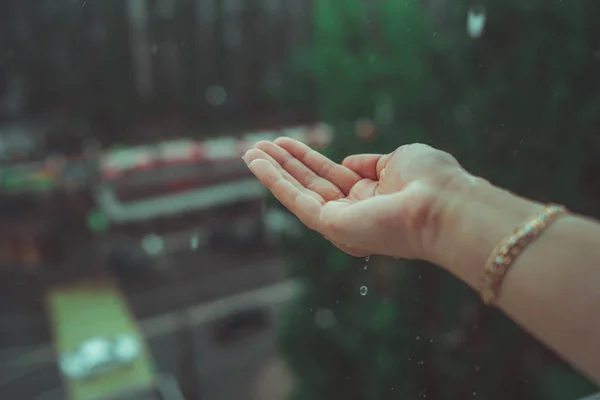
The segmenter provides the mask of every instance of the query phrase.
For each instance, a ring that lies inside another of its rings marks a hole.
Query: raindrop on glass
[[[368,291],[368,288],[365,286],[361,286],[360,289],[360,294],[363,296],[367,295]]]

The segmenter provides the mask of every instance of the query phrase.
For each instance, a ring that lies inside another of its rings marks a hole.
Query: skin
[[[450,155],[423,144],[405,145],[386,155],[359,154],[348,157],[339,165],[301,143],[285,137],[271,142],[258,142],[243,158],[253,173],[275,196],[309,228],[317,231],[339,248],[352,256],[383,255],[399,258],[427,260],[447,270],[475,289],[479,287],[484,265],[496,245],[543,205],[519,197],[470,174]],[[517,258],[506,276],[496,305],[523,327],[592,379],[600,383],[600,312],[600,225],[586,218],[570,214],[557,220]]]

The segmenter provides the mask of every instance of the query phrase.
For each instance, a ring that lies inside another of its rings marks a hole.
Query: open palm
[[[418,144],[403,146],[388,155],[361,154],[348,157],[340,165],[302,143],[286,138],[279,138],[273,142],[261,141],[245,154],[244,159],[253,173],[274,195],[280,202],[292,212],[309,228],[317,231],[346,253],[356,256],[379,254],[405,258],[425,258],[428,224],[435,220],[436,205],[439,191],[449,182],[456,173],[462,171],[456,160],[447,154],[425,145]]]

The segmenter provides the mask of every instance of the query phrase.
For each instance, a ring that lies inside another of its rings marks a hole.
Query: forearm
[[[587,219],[576,216],[563,216],[547,228],[516,260],[506,275],[497,305],[520,325],[598,382],[600,382],[600,283],[600,225]],[[540,204],[527,200],[483,182],[479,182],[466,188],[447,204],[447,210],[439,226],[440,231],[431,260],[475,288],[479,288],[485,263],[496,245],[535,212],[541,208]]]

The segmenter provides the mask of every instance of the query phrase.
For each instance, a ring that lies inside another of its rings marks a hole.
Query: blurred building
[[[56,287],[78,287],[79,283],[116,279],[119,307],[130,308],[148,344],[153,360],[161,373],[162,381],[176,383],[184,393],[198,393],[208,399],[237,398],[255,390],[257,375],[266,359],[274,356],[273,339],[274,319],[283,304],[293,295],[295,284],[284,282],[283,263],[273,246],[281,232],[294,232],[294,220],[277,209],[265,208],[265,190],[249,172],[240,157],[255,141],[285,135],[322,147],[331,140],[331,132],[324,125],[254,133],[239,137],[224,137],[202,142],[186,141],[162,142],[92,155],[13,164],[2,171],[0,230],[2,289],[0,293],[3,323],[0,329],[0,361],[11,372],[0,384],[1,389],[25,398],[45,392],[44,398],[63,398],[60,376],[52,346],[58,321],[48,310],[48,294]],[[99,314],[96,318],[110,318],[110,312],[89,307]]]
[[[274,317],[294,291],[294,284],[284,282],[283,261],[276,252],[277,236],[283,231],[294,231],[288,214],[265,206],[265,192],[239,158],[254,141],[286,134],[316,145],[326,145],[331,135],[320,127],[282,128],[311,119],[311,110],[286,112],[267,95],[283,81],[290,50],[304,42],[308,35],[310,2],[282,0],[240,1],[197,0],[193,1],[159,0],[54,1],[12,0],[3,3],[0,15],[0,175],[0,392],[5,398],[64,399],[66,384],[57,366],[59,327],[77,330],[77,321],[60,322],[49,306],[54,289],[113,279],[117,307],[132,309],[132,322],[143,333],[157,370],[157,388],[146,388],[148,394],[122,393],[122,398],[176,398],[178,390],[189,398],[221,399],[252,398],[264,361],[273,357]],[[271,130],[239,136],[250,127]],[[97,310],[97,318],[110,320],[111,316]]]

